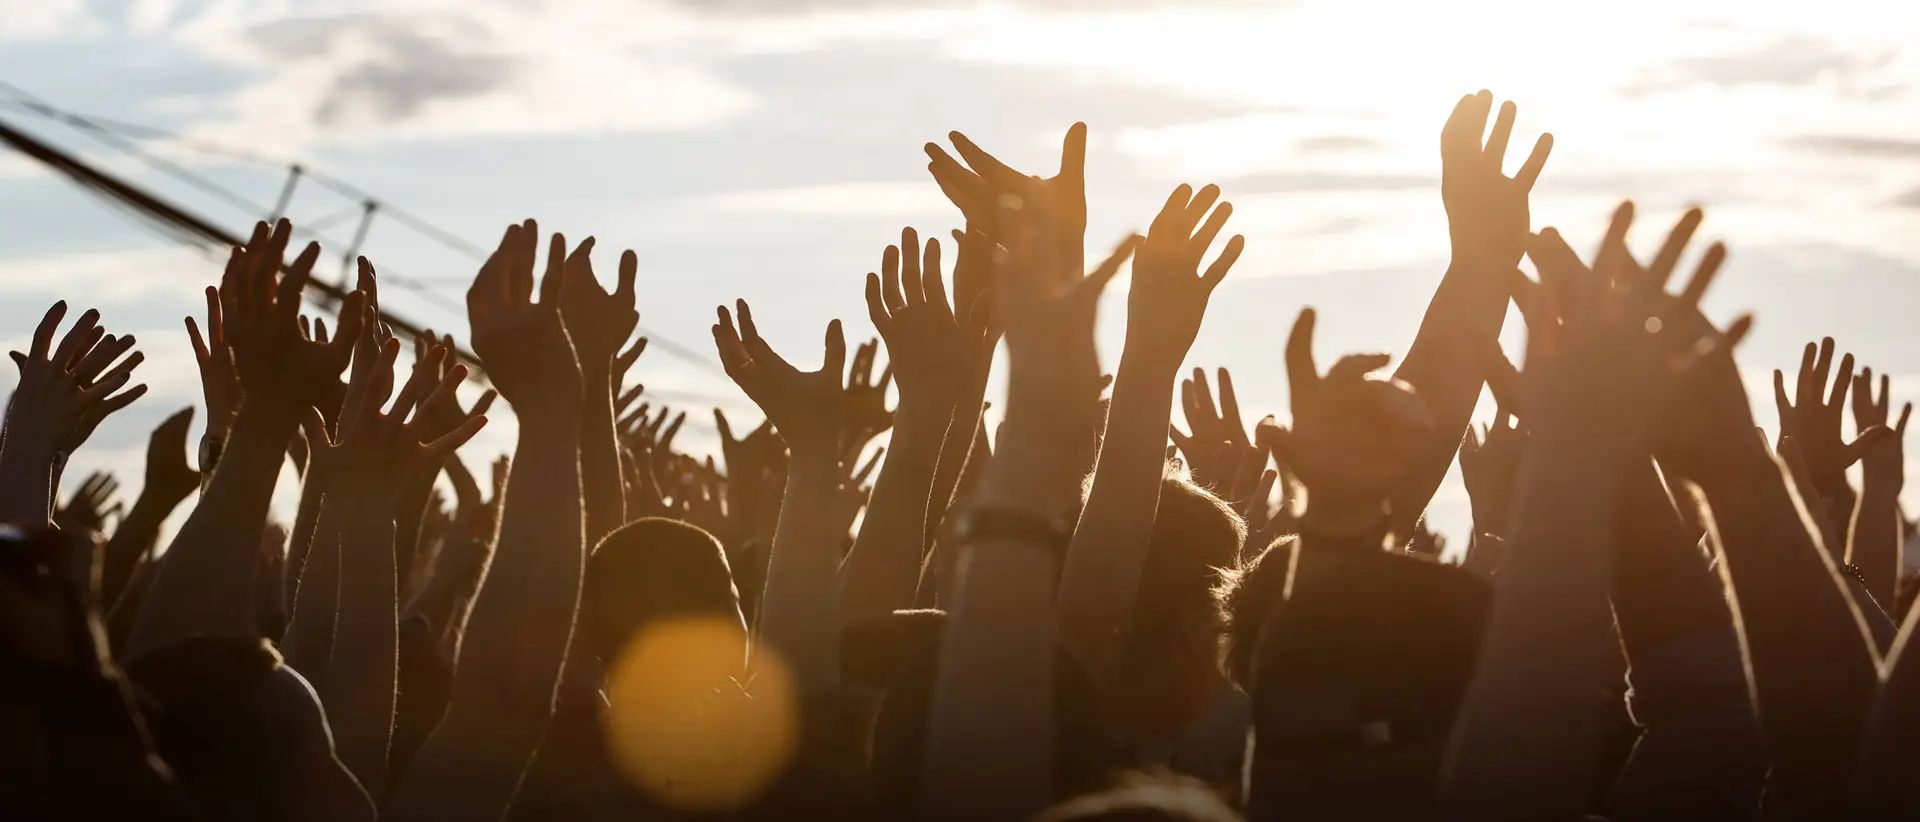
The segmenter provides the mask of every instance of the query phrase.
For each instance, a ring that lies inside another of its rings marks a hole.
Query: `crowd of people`
[[[1053,177],[1014,170],[960,134],[926,147],[931,175],[960,213],[949,243],[905,229],[863,286],[877,340],[849,352],[838,320],[817,352],[773,349],[745,300],[716,309],[718,360],[767,421],[750,430],[713,411],[721,453],[695,456],[675,447],[683,419],[637,387],[646,340],[632,338],[644,300],[629,250],[610,279],[594,271],[592,237],[573,245],[530,220],[508,227],[467,292],[470,355],[450,337],[399,340],[381,319],[377,271],[366,259],[332,326],[300,313],[319,247],[290,248],[290,224],[258,224],[187,325],[203,388],[205,435],[189,455],[190,407],[154,430],[138,499],[122,507],[112,476],[62,483],[63,467],[103,421],[139,398],[136,342],[57,302],[32,333],[0,446],[0,818],[187,820],[899,819],[948,820],[1920,820],[1920,660],[1904,651],[1914,618],[1900,550],[1915,526],[1900,509],[1908,406],[1892,414],[1888,383],[1825,340],[1808,343],[1795,375],[1773,372],[1780,437],[1761,435],[1732,354],[1752,320],[1710,321],[1698,307],[1727,257],[1721,244],[1687,255],[1703,213],[1680,214],[1659,249],[1628,249],[1633,203],[1620,204],[1597,251],[1584,257],[1528,210],[1550,136],[1507,174],[1516,108],[1484,91],[1462,97],[1440,135],[1451,261],[1404,355],[1352,354],[1318,367],[1309,308],[1284,343],[1290,408],[1255,420],[1240,409],[1229,373],[1182,372],[1210,299],[1243,250],[1219,187],[1178,185],[1146,230],[1086,260],[1085,125],[1069,128]],[[1422,515],[1457,455],[1475,516],[1462,561],[1445,560]],[[1123,350],[1103,361],[1094,339],[1100,294],[1130,261]],[[514,452],[494,460],[462,452],[498,397],[518,420]],[[272,522],[271,497],[289,460],[301,484],[292,524]],[[1511,301],[1527,324],[1523,363],[1514,367],[1497,344]],[[1003,423],[984,422],[991,365],[1004,344]],[[1500,406],[1490,427],[1471,424],[1485,385]],[[164,546],[161,524],[198,491],[197,502]]]

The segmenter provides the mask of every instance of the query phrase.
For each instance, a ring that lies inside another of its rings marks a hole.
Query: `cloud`
[[[1916,188],[1900,195],[1893,200],[1893,204],[1903,208],[1920,209],[1920,188]]]
[[[680,5],[691,10],[722,15],[787,15],[849,12],[965,9],[991,5],[983,0],[675,0]],[[1285,3],[1257,0],[1201,0],[1197,3],[1174,0],[1014,0],[1010,5],[1046,11],[1089,12],[1120,11],[1201,5],[1221,7],[1257,7],[1268,8]]]
[[[786,214],[832,217],[941,214],[953,212],[953,207],[931,182],[859,182],[800,186],[785,188],[736,192],[717,195],[708,201],[709,206],[720,211],[734,213]]]
[[[1806,87],[1830,78],[1848,84],[1889,65],[1895,58],[1894,51],[1863,51],[1843,49],[1825,40],[1801,35],[1789,35],[1758,46],[1714,54],[1685,57],[1670,62],[1627,89],[1629,95],[1689,85],[1704,84],[1728,89],[1752,86]]]
[[[1224,180],[1220,184],[1224,190],[1233,191],[1236,196],[1244,194],[1351,192],[1391,192],[1421,189],[1436,189],[1439,182],[1438,177],[1427,175],[1380,173],[1355,173],[1300,171],[1277,171],[1250,174]]]
[[[1795,148],[1825,153],[1862,157],[1901,158],[1920,158],[1920,140],[1858,136],[1832,135],[1806,135],[1788,139],[1788,145]]]
[[[235,90],[173,103],[207,117],[194,132],[290,151],[308,142],[353,143],[462,136],[697,129],[726,122],[752,107],[754,98],[715,73],[711,56],[676,39],[672,17],[662,17],[660,30],[641,28],[640,10],[578,4],[551,9],[498,0],[447,7],[248,20],[193,21],[177,31],[182,44],[205,59],[245,72],[245,81]]]
[[[1365,137],[1343,134],[1327,134],[1303,138],[1296,143],[1296,149],[1303,153],[1317,154],[1326,153],[1341,153],[1367,151],[1379,148],[1380,144],[1376,141]]]

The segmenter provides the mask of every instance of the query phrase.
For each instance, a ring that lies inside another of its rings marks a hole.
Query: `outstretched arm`
[[[1214,207],[1220,191],[1210,184],[1196,192],[1181,184],[1170,197],[1138,250],[1128,301],[1127,337],[1114,387],[1114,397],[1093,483],[1064,565],[1059,608],[1063,641],[1098,678],[1105,678],[1117,663],[1131,625],[1135,596],[1148,553],[1164,473],[1174,377],[1197,335],[1212,290],[1222,281],[1244,247],[1244,239],[1235,235],[1202,275],[1200,267],[1207,252],[1232,212],[1230,203]]]
[[[1405,526],[1417,520],[1443,479],[1480,396],[1482,382],[1481,353],[1486,345],[1497,341],[1506,315],[1512,272],[1521,257],[1530,231],[1528,197],[1553,145],[1551,135],[1543,135],[1516,174],[1508,178],[1502,170],[1517,110],[1511,101],[1503,104],[1484,143],[1482,139],[1492,107],[1493,96],[1485,90],[1461,98],[1442,132],[1442,193],[1449,220],[1453,256],[1415,337],[1394,377],[1412,385],[1428,406],[1436,424],[1434,435],[1414,461],[1411,474],[1391,501],[1396,522]]]
[[[198,488],[199,476],[186,461],[186,438],[194,410],[189,406],[169,417],[156,428],[149,440],[144,482],[139,496],[104,548],[101,576],[101,601],[109,605],[115,602],[130,580],[135,567],[155,549],[161,525],[175,508]]]
[[[1899,499],[1904,486],[1904,431],[1913,406],[1905,404],[1895,425],[1890,419],[1890,379],[1882,374],[1877,399],[1873,390],[1873,371],[1865,368],[1854,381],[1852,401],[1857,430],[1866,431],[1892,424],[1893,433],[1868,449],[1862,460],[1862,484],[1851,527],[1847,561],[1859,570],[1874,601],[1890,614],[1896,611],[1897,583],[1902,570]]]
[[[1608,596],[1617,545],[1615,523],[1621,497],[1636,468],[1646,467],[1661,417],[1671,415],[1662,400],[1690,377],[1672,365],[1684,354],[1726,343],[1715,330],[1681,324],[1715,274],[1717,259],[1702,267],[1678,300],[1661,291],[1699,219],[1697,211],[1683,219],[1649,269],[1635,262],[1624,244],[1633,209],[1620,207],[1591,271],[1548,229],[1528,249],[1547,287],[1526,287],[1521,303],[1529,328],[1525,388],[1531,447],[1523,459],[1508,556],[1496,580],[1497,592],[1474,677],[1453,732],[1447,789],[1455,816],[1476,819],[1573,819],[1585,810],[1600,749],[1605,680],[1618,657]],[[1674,332],[1648,335],[1649,319],[1662,319]]]
[[[132,347],[135,339],[108,334],[98,325],[99,313],[89,308],[55,347],[52,339],[68,308],[62,300],[50,308],[35,331],[28,353],[11,352],[20,378],[7,406],[4,432],[0,432],[0,522],[33,529],[50,526],[63,465],[103,418],[145,394],[144,384],[114,395],[127,384],[143,357],[138,351],[115,365],[115,361]]]
[[[801,372],[772,349],[759,334],[745,300],[737,302],[738,325],[723,306],[717,310],[718,321],[712,329],[722,363],[730,377],[756,402],[789,446],[792,456],[766,572],[767,576],[756,625],[756,650],[761,643],[783,657],[804,693],[816,692],[838,683],[840,615],[837,581],[840,549],[847,524],[836,515],[836,493],[843,479],[840,466],[840,432],[846,347],[839,320],[832,321],[826,331],[824,363],[818,371]]]
[[[968,326],[955,317],[940,274],[940,243],[929,239],[923,257],[917,234],[911,228],[903,230],[900,247],[887,247],[880,276],[868,274],[866,298],[870,317],[886,343],[890,366],[901,390],[892,439],[861,528],[841,571],[841,618],[844,623],[912,606],[922,560],[934,482],[956,404],[992,340],[983,326]]]
[[[262,531],[288,443],[306,409],[321,401],[347,364],[363,319],[363,298],[356,290],[343,307],[340,335],[326,345],[302,338],[297,322],[301,293],[321,250],[310,243],[275,284],[293,227],[284,219],[270,232],[264,223],[258,224],[246,248],[233,249],[220,290],[224,338],[232,349],[244,394],[227,446],[198,506],[181,528],[155,574],[127,648],[128,656],[195,634],[241,637],[258,637],[258,624],[254,618],[254,585]]]
[[[521,422],[493,565],[469,618],[445,718],[419,752],[394,793],[388,813],[394,820],[497,819],[509,806],[553,715],[557,685],[572,643],[585,563],[585,540],[579,455],[583,379],[559,314],[559,297],[566,274],[564,238],[554,235],[538,303],[532,302],[538,225],[530,221],[510,227],[467,293],[472,342],[491,379]]]
[[[575,258],[561,295],[563,318],[580,364],[584,381],[581,462],[588,545],[592,545],[627,522],[614,408],[614,392],[619,388],[615,372],[615,358],[637,323],[638,316],[634,307],[637,257],[631,249],[623,253],[619,263],[617,288],[609,294],[594,277],[589,256],[594,241],[589,237]]]
[[[1045,244],[1045,233],[1013,226],[998,299],[1010,353],[1008,415],[1000,446],[967,513],[962,514],[956,547],[965,554],[942,649],[926,753],[920,818],[925,820],[1028,819],[1049,804],[1052,796],[1056,646],[1053,613],[1055,558],[1069,540],[1066,519],[1077,497],[1079,439],[1092,424],[1100,387],[1093,331],[1099,294],[1137,244],[1132,237],[1097,271],[1084,279]]]

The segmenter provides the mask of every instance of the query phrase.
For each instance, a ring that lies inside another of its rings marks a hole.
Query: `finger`
[[[723,446],[730,446],[740,442],[733,437],[730,425],[723,410],[717,407],[713,411],[716,428]]]
[[[1850,388],[1855,367],[1855,359],[1851,353],[1847,353],[1842,358],[1838,369],[1835,373],[1832,387],[1827,403],[1829,410],[1837,414],[1844,408],[1844,402]]]
[[[1819,352],[1812,371],[1809,385],[1810,391],[1808,398],[1809,403],[1818,404],[1826,392],[1835,350],[1835,343],[1832,337],[1824,337],[1821,342]]]
[[[1178,230],[1178,221],[1182,219],[1193,197],[1193,190],[1189,185],[1181,183],[1172,191],[1149,227],[1148,235],[1165,234]]]
[[[469,415],[482,415],[488,412],[498,396],[498,391],[490,389],[482,393],[469,412]]]
[[[1206,220],[1192,237],[1190,242],[1191,256],[1196,262],[1202,258],[1233,213],[1232,204],[1223,202],[1208,215]]]
[[[921,262],[921,252],[917,232],[910,227],[902,229],[901,242],[898,252],[901,256],[901,285],[906,307],[920,307],[925,302],[922,279]]]
[[[1483,155],[1487,163],[1496,174],[1503,170],[1503,162],[1516,118],[1517,108],[1513,101],[1509,100],[1501,104],[1485,144]]]
[[[882,295],[882,287],[879,275],[869,272],[866,276],[865,298],[870,321],[881,336],[890,341],[891,319]]]
[[[1902,411],[1898,419],[1898,422],[1894,429],[1897,435],[1903,436],[1910,415],[1913,409],[1912,403],[1904,403]]]
[[[1883,373],[1880,378],[1878,395],[1873,404],[1879,418],[1883,421],[1887,419],[1890,408],[1890,377]]]
[[[1026,176],[1008,166],[986,152],[959,131],[953,131],[948,135],[956,150],[969,166],[991,185],[996,188],[1005,189],[1019,188],[1027,180]]]
[[[1530,192],[1534,186],[1552,150],[1554,139],[1551,134],[1541,134],[1528,158],[1513,178],[1523,191]]]
[[[88,351],[93,343],[100,336],[96,333],[99,315],[96,310],[88,309],[62,339],[52,356],[52,362],[58,367],[64,370],[70,368],[81,355]]]
[[[275,315],[282,323],[290,323],[298,316],[301,305],[301,296],[310,278],[312,270],[319,257],[321,249],[317,243],[309,242],[281,278],[275,293]]]
[[[1477,94],[1467,94],[1462,96],[1444,124],[1441,136],[1441,149],[1444,158],[1465,157],[1468,151],[1477,154],[1482,151],[1480,137],[1485,127],[1484,113],[1480,114],[1478,123],[1472,123],[1478,100]]]
[[[1862,432],[1850,443],[1843,448],[1841,456],[1841,467],[1848,467],[1859,461],[1875,446],[1895,434],[1894,429],[1881,425],[1876,425]]]
[[[1650,288],[1664,289],[1668,280],[1703,218],[1703,211],[1697,207],[1687,210],[1673,228],[1647,270],[1647,284]]]
[[[1297,414],[1303,403],[1311,400],[1319,379],[1312,348],[1312,338],[1316,322],[1316,312],[1312,307],[1302,309],[1290,333],[1285,351],[1285,360],[1291,401]]]
[[[1115,275],[1121,267],[1134,255],[1144,238],[1138,234],[1130,234],[1119,243],[1093,272],[1089,274],[1078,288],[1087,288],[1097,295]]]
[[[425,446],[425,453],[435,465],[452,455],[453,452],[470,440],[488,423],[488,417],[476,415],[465,419],[458,427]]]
[[[124,342],[114,334],[104,334],[101,338],[82,354],[70,370],[73,376],[83,384],[92,382],[97,374],[133,344],[130,339]]]
[[[1342,357],[1329,368],[1325,378],[1328,382],[1343,382],[1364,379],[1366,374],[1384,367],[1391,362],[1391,356],[1384,354],[1350,354]]]
[[[1233,382],[1228,370],[1223,367],[1216,370],[1219,387],[1219,400],[1222,420],[1229,428],[1228,434],[1231,440],[1241,447],[1247,445],[1247,437]]]
[[[53,336],[67,311],[67,303],[63,300],[55,302],[44,315],[40,323],[36,328],[28,354],[32,359],[41,360],[48,358]]]
[[[922,287],[924,302],[934,311],[936,315],[944,320],[954,316],[954,308],[949,302],[941,265],[941,247],[938,239],[930,238],[925,244],[922,262]]]
[[[1203,218],[1218,200],[1221,192],[1217,185],[1210,183],[1198,189],[1182,214],[1177,227],[1181,233],[1190,237]]]
[[[896,313],[906,308],[907,302],[903,292],[900,265],[901,251],[898,247],[889,245],[883,253],[882,276],[882,294],[886,308],[892,313]]]
[[[329,342],[328,328],[324,318],[315,318],[314,323],[314,340],[324,345]]]
[[[437,346],[428,354],[426,359],[417,361],[392,408],[391,415],[403,419],[418,405],[423,405],[436,399],[444,401],[457,386],[459,382],[440,379],[440,361],[446,357],[446,350]]]
[[[1792,405],[1786,392],[1783,372],[1775,368],[1773,372],[1773,385],[1780,428],[1783,432],[1788,429],[1791,419]]]
[[[1205,377],[1204,372],[1196,367],[1193,382],[1192,394],[1196,410],[1198,410],[1209,427],[1217,425],[1220,416]],[[1196,436],[1201,433],[1196,430]]]
[[[1635,204],[1629,199],[1617,206],[1610,221],[1609,227],[1594,258],[1592,271],[1600,277],[1600,283],[1623,283],[1633,279],[1629,274],[1637,267],[1626,245],[1626,236],[1630,229],[1635,215]]]
[[[844,336],[840,320],[835,319],[830,322],[825,337],[825,362],[822,369],[837,376],[843,370],[846,353],[846,348]]]
[[[658,448],[664,451],[670,449],[673,442],[681,428],[686,418],[686,412],[683,411],[676,415],[672,422],[667,426],[665,432],[657,438]]]
[[[619,263],[618,274],[618,281],[614,296],[618,297],[623,305],[631,305],[635,298],[635,284],[637,277],[637,254],[630,249],[623,252]]]
[[[1818,344],[1810,342],[1803,347],[1803,354],[1796,381],[1793,408],[1811,408],[1813,369],[1818,350]]]
[[[1706,292],[1711,285],[1725,261],[1727,254],[1724,244],[1716,242],[1709,247],[1681,295],[1679,300],[1683,306],[1697,307]]]
[[[623,415],[642,394],[645,386],[636,385],[619,396],[614,406],[616,415]]]
[[[1236,235],[1230,239],[1220,255],[1208,269],[1205,273],[1203,278],[1210,289],[1217,286],[1224,278],[1244,250],[1245,240],[1242,235]]]

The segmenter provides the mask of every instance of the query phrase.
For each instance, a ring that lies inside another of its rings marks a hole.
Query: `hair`
[[[135,659],[126,670],[145,698],[146,715],[158,749],[175,771],[182,785],[208,819],[284,819],[311,796],[312,780],[326,769],[338,768],[324,716],[311,691],[267,640],[229,637],[196,636],[160,647]]]
[[[1228,627],[1223,652],[1225,670],[1238,686],[1254,696],[1256,717],[1261,714],[1259,690],[1285,681],[1323,684],[1353,701],[1357,710],[1404,728],[1424,728],[1444,734],[1470,682],[1491,597],[1489,585],[1465,570],[1392,553],[1316,550],[1291,537],[1281,541],[1227,577],[1216,592]]]
[[[1164,663],[1166,652],[1191,636],[1197,626],[1210,635],[1219,635],[1222,625],[1212,592],[1236,564],[1248,533],[1243,519],[1227,502],[1195,484],[1178,464],[1170,462],[1161,482],[1158,510],[1150,537],[1150,545],[1137,591],[1127,651],[1128,661],[1156,667]]]
[[[1242,818],[1220,796],[1201,782],[1190,777],[1168,774],[1131,773],[1122,777],[1114,787],[1062,801],[1038,816],[1034,822],[1237,822]]]
[[[630,523],[604,537],[587,562],[583,595],[583,609],[589,635],[601,657],[611,661],[644,626],[679,617],[716,616],[740,620],[740,599],[723,547],[711,534],[695,526],[672,519],[648,517]]]

